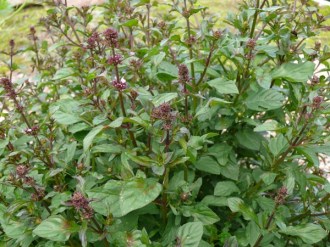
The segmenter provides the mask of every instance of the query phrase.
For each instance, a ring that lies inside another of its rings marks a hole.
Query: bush
[[[306,46],[305,40],[317,34],[325,18],[309,3],[263,0],[242,4],[239,15],[230,15],[226,21],[229,29],[217,29],[217,19],[194,1],[173,1],[161,19],[156,18],[158,9],[157,2],[120,0],[112,1],[99,7],[69,8],[61,3],[48,11],[48,17],[41,20],[44,29],[31,27],[29,36],[31,47],[19,50],[12,39],[5,53],[10,74],[1,79],[2,107],[0,137],[1,201],[0,205],[1,243],[7,246],[173,246],[179,247],[238,246],[328,246],[330,225],[329,212],[330,185],[320,165],[330,152],[329,133],[329,48],[317,41],[313,47]],[[15,57],[20,52],[32,57],[32,72],[20,79],[16,73],[22,65],[15,63]]]

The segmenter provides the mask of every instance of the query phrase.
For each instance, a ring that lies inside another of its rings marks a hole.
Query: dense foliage
[[[117,0],[98,7],[70,8],[60,3],[48,11],[48,17],[41,20],[41,25],[29,30],[30,47],[22,49],[16,46],[14,38],[1,56],[11,72],[0,79],[2,102],[0,137],[0,200],[1,246],[174,246],[178,247],[237,246],[328,246],[330,225],[329,211],[330,185],[320,165],[330,152],[329,125],[329,47],[318,42],[308,46],[304,41],[318,33],[325,19],[308,1],[256,0],[242,4],[238,15],[229,14],[226,24],[229,29],[217,29],[223,24],[205,8],[198,5],[195,0],[174,0],[166,6],[145,0]],[[25,53],[32,58],[31,71],[22,77],[17,75],[23,65],[14,63],[17,53]],[[156,16],[162,11],[162,18]]]

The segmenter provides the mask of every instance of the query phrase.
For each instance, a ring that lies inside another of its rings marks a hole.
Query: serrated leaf
[[[238,89],[234,80],[230,80],[223,78],[218,78],[207,82],[208,85],[216,89],[219,94],[237,94],[239,93]]]
[[[271,75],[273,79],[282,78],[289,81],[294,82],[307,82],[314,72],[315,64],[312,62],[306,62],[304,63],[289,63],[283,64],[279,67],[275,69],[271,72]]]
[[[240,166],[237,164],[229,162],[225,166],[221,167],[221,175],[222,175],[227,178],[237,181],[239,176],[239,172]]]
[[[266,185],[270,185],[275,179],[277,175],[276,173],[266,172],[264,173],[260,176],[260,177]]]
[[[278,128],[278,122],[275,120],[269,120],[265,122],[260,125],[256,126],[254,129],[255,132],[272,131],[277,130]]]
[[[257,92],[251,93],[247,98],[245,102],[246,105],[249,109],[257,111],[264,111],[273,110],[281,107],[283,103],[284,98],[282,94],[272,89],[267,90],[263,89],[262,89]]]
[[[108,127],[113,128],[117,128],[121,126],[123,122],[124,118],[122,117],[120,117],[110,123],[108,126]]]
[[[255,132],[250,129],[245,128],[245,129],[238,131],[235,135],[236,138],[239,144],[244,147],[251,150],[259,150],[261,146],[261,141],[262,143],[263,138],[260,134]]]
[[[288,142],[285,137],[281,134],[280,134],[270,140],[268,146],[271,152],[274,156],[275,157],[282,153],[288,146],[289,145]]]
[[[228,206],[232,212],[239,212],[240,210],[240,206],[243,205],[244,205],[244,201],[241,199],[236,197],[232,197],[227,199]]]
[[[214,174],[219,175],[221,171],[220,166],[217,161],[212,158],[208,156],[203,156],[205,157],[201,157],[195,164],[195,167],[199,170],[210,173],[210,174]]]
[[[328,235],[326,231],[319,225],[309,223],[304,225],[290,226],[283,229],[280,232],[286,235],[295,236],[296,236],[302,239],[305,243],[310,244],[314,244],[320,241]]]
[[[275,204],[274,200],[269,198],[260,196],[260,197],[256,199],[257,202],[262,209],[263,210],[270,213],[271,212],[274,210],[275,206]]]
[[[73,223],[68,221],[64,218],[62,216],[56,215],[55,216],[51,216],[45,220],[33,230],[33,234],[34,234],[40,237],[48,239],[52,241],[67,241],[73,231],[72,230]]]
[[[162,93],[164,94],[159,94],[153,97],[152,102],[155,107],[157,107],[162,104],[170,101],[178,97],[178,94],[176,93]]]
[[[177,238],[179,239],[181,247],[198,247],[202,237],[203,233],[203,224],[200,222],[189,222],[180,227],[178,230]]]
[[[57,122],[64,125],[70,125],[81,121],[80,117],[71,113],[66,113],[59,110],[52,115],[52,118]]]
[[[211,210],[211,209],[204,205],[197,205],[191,212],[191,214],[195,221],[199,221],[203,223],[205,225],[210,225],[215,223],[219,221],[221,219],[217,216],[218,215]]]
[[[72,68],[62,68],[58,70],[57,70],[53,78],[53,80],[57,80],[64,79],[68,77],[73,75],[74,74],[74,70],[73,72]]]
[[[160,52],[160,53],[154,56],[153,57],[152,59],[155,66],[157,66],[162,62],[166,55],[165,52]]]
[[[260,229],[256,223],[252,221],[247,225],[246,230],[246,236],[250,245],[250,246],[254,246],[260,234]]]
[[[217,196],[228,196],[236,192],[240,192],[239,188],[238,188],[234,182],[230,181],[221,181],[223,182],[218,182],[215,187],[214,191],[214,195]]]
[[[143,207],[147,205],[156,199],[159,195],[163,187],[158,183],[156,179],[135,178],[127,181],[120,181],[112,180],[106,183],[103,187],[94,189],[87,191],[88,197],[98,199],[91,203],[91,205],[95,211],[107,217],[110,213],[115,217],[122,217],[130,212]]]
[[[86,136],[83,141],[83,145],[84,151],[87,151],[92,143],[94,139],[96,136],[97,135],[103,130],[104,126],[100,125],[101,126],[98,126],[92,129]]]
[[[130,20],[129,20],[123,23],[122,26],[130,27],[137,26],[138,26],[138,20],[136,19],[132,19]]]
[[[122,152],[122,147],[118,145],[112,144],[103,144],[95,146],[92,149],[92,153],[111,153],[118,154]]]
[[[75,141],[73,142],[67,146],[67,150],[65,160],[66,163],[70,163],[68,162],[72,161],[73,157],[74,157],[77,145],[77,142]]]

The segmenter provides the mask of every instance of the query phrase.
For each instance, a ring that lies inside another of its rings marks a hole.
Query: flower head
[[[221,30],[217,30],[213,32],[213,36],[215,39],[219,39],[223,36],[223,32]]]
[[[10,47],[13,48],[14,48],[15,44],[15,42],[12,38],[9,42]]]
[[[45,196],[45,190],[41,188],[37,188],[35,194],[34,192],[31,196],[31,199],[34,201],[41,201]]]
[[[13,86],[12,82],[7,78],[3,77],[4,78],[0,78],[0,85],[2,85],[2,86],[6,92],[8,97],[12,99],[16,97],[17,94],[16,93]]]
[[[121,64],[121,63],[123,59],[121,55],[117,54],[115,54],[115,55],[108,58],[108,64],[116,66],[120,64]]]
[[[311,80],[312,85],[315,85],[319,83],[319,77],[315,75],[314,75]]]
[[[16,168],[16,174],[17,174],[19,178],[23,178],[27,175],[29,170],[27,166],[20,164],[22,165],[18,165]]]
[[[25,133],[28,135],[35,136],[37,135],[39,130],[39,126],[35,125],[36,126],[33,126],[30,128],[25,129]]]
[[[106,41],[110,46],[115,47],[118,45],[118,34],[117,30],[113,29],[114,28],[110,28],[106,29],[103,33],[103,35]]]
[[[283,204],[287,195],[288,195],[287,190],[288,189],[284,186],[280,188],[276,197],[275,198],[275,203],[278,205]]]
[[[122,91],[126,89],[127,87],[127,83],[125,79],[123,78],[121,78],[120,81],[116,80],[116,79],[112,81],[112,85],[119,91]]]
[[[87,48],[90,49],[94,49],[97,45],[100,40],[100,37],[98,32],[93,32],[91,36],[87,39],[87,45],[88,43]]]
[[[313,105],[312,103],[313,108],[317,109],[315,108],[320,108],[320,104],[321,105],[323,101],[323,97],[319,96],[315,96],[313,99]]]
[[[314,50],[319,51],[321,47],[321,41],[316,41],[314,45]]]
[[[164,103],[159,106],[154,108],[153,109],[151,115],[152,118],[155,119],[162,120],[163,122],[163,128],[166,130],[168,130],[172,128],[172,121],[175,120],[176,116],[176,114],[172,112],[172,111],[171,107],[169,103]]]
[[[189,82],[190,78],[189,77],[189,71],[186,65],[184,64],[180,64],[178,70],[179,68],[178,72],[179,78],[179,83],[183,83],[182,84]]]
[[[254,39],[249,39],[246,43],[246,47],[252,50],[255,48],[256,44],[256,40]]]
[[[89,219],[93,217],[94,213],[93,209],[89,206],[90,200],[89,200],[80,192],[74,192],[71,199],[67,203],[67,205],[74,207],[76,210],[80,211],[85,219]]]

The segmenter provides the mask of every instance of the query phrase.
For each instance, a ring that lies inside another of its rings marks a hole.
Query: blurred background
[[[49,0],[45,1],[39,0],[0,0],[0,75],[5,73],[7,69],[2,62],[4,62],[2,54],[8,49],[8,44],[11,39],[15,40],[16,47],[22,49],[26,48],[30,44],[29,39],[30,26],[34,26],[36,28],[37,32],[42,30],[42,27],[38,26],[39,20],[42,17],[46,16],[47,10],[59,0]],[[208,12],[214,15],[219,19],[218,23],[220,27],[226,27],[226,23],[223,21],[230,12],[234,13],[238,11],[239,7],[243,0],[198,0],[197,5],[209,7]],[[318,37],[308,40],[307,42],[312,45],[316,40],[320,40],[323,45],[330,44],[330,36],[329,32],[330,28],[330,18],[323,24],[329,27],[327,31],[322,29]],[[330,17],[330,3],[326,0],[307,0],[311,4],[319,7],[319,12],[326,17]],[[66,1],[69,6],[78,6],[95,5],[103,3],[110,0],[61,0]],[[164,3],[172,3],[172,0],[150,1],[159,3],[156,11],[152,12],[154,18],[161,18],[164,13],[169,9]],[[16,59],[16,64],[24,64],[24,57],[17,56],[18,62]],[[39,35],[40,40],[41,39],[45,38]]]

